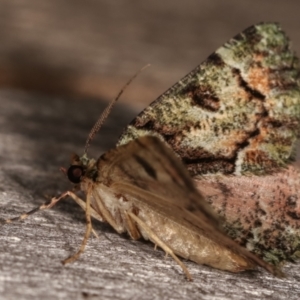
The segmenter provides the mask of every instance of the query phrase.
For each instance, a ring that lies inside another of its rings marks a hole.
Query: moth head
[[[84,170],[82,166],[76,165],[72,165],[68,168],[67,173],[68,178],[72,183],[76,184],[80,182],[82,177],[84,173]]]
[[[68,178],[72,183],[77,184],[81,181],[81,179],[85,172],[84,167],[81,160],[79,156],[75,154],[72,154],[71,159],[71,164],[66,172],[65,172]]]
[[[82,157],[77,156],[79,155],[73,154],[71,158],[71,164],[66,172],[65,172],[68,178],[72,183],[77,184],[81,182],[84,176],[91,177],[93,177],[94,173],[96,173],[95,166],[95,162],[93,159],[89,159],[85,153]]]

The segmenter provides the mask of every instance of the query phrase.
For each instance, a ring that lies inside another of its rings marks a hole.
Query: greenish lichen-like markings
[[[124,144],[133,139],[146,134],[155,135],[166,141],[187,165],[192,175],[200,174],[219,173],[240,175],[247,174],[253,174],[262,175],[271,173],[286,165],[290,160],[294,152],[295,142],[299,133],[300,97],[298,61],[290,48],[288,39],[278,24],[260,24],[249,28],[222,46],[204,62],[167,91],[136,117],[125,130],[119,140],[118,145]]]

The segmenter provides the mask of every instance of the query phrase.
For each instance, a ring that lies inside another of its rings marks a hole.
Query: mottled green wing
[[[144,135],[155,135],[166,141],[181,158],[188,168],[192,175],[215,173],[233,174],[237,175],[246,174],[268,174],[287,164],[293,156],[296,139],[299,135],[300,99],[298,60],[290,49],[289,40],[278,24],[269,23],[252,26],[222,46],[205,61],[162,95],[135,118],[125,130],[119,140],[118,145],[125,144],[131,140]]]

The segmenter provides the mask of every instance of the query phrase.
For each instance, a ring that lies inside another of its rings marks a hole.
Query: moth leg
[[[73,193],[69,191],[68,191],[58,196],[60,197],[54,197],[49,201],[44,203],[38,207],[35,208],[29,211],[24,213],[17,217],[9,219],[3,220],[0,222],[3,224],[8,224],[13,222],[20,221],[25,219],[31,215],[41,210],[49,209],[51,208],[57,203],[64,198],[70,194],[68,193]]]
[[[68,196],[72,198],[85,212],[86,210],[86,202],[79,197],[73,192],[71,191],[67,191],[59,197],[59,200],[64,197]],[[103,222],[103,220],[95,210],[91,207],[91,216],[96,219],[102,222]],[[99,239],[99,236],[93,228],[92,227],[92,232],[94,236],[98,239]],[[52,204],[51,208],[53,206]],[[48,208],[50,208],[49,206]],[[37,210],[39,210],[38,208]]]
[[[67,195],[71,197],[85,212],[86,210],[87,205],[86,201],[83,200],[74,193],[71,191],[66,191]],[[92,217],[97,220],[101,222],[103,222],[103,218],[100,216],[98,212],[91,207],[90,208],[90,212]],[[97,237],[97,234],[96,235]]]
[[[86,210],[86,202],[79,197],[74,193],[70,191],[68,191],[68,196],[70,196],[85,212]],[[98,212],[91,207],[91,216],[95,219],[101,222],[103,222],[103,218],[100,216]],[[99,236],[93,228],[92,227],[92,232],[94,236],[98,239],[99,239]]]
[[[38,207],[35,208],[29,211],[24,213],[17,217],[4,220],[1,220],[0,223],[4,224],[8,224],[14,222],[20,221],[25,219],[31,215],[41,210],[49,209],[51,208],[61,200],[66,197],[69,196],[84,210],[85,210],[87,215],[87,202],[84,201],[71,191],[66,191],[58,197],[54,197],[49,201],[44,203]],[[88,205],[89,207],[89,220],[91,216],[98,220],[103,221],[103,220],[99,215],[93,208]],[[95,237],[99,239],[98,235],[92,227],[91,230]],[[80,254],[80,253],[84,251],[85,244],[82,251],[78,254],[78,258]],[[69,262],[68,259],[63,262],[65,263]],[[90,225],[91,227],[91,223],[90,221]]]
[[[95,237],[95,238],[100,239],[100,238],[96,231],[92,228],[92,232]]]
[[[171,248],[169,248],[167,244],[166,244],[153,232],[149,226],[134,214],[128,211],[128,215],[139,225],[140,225],[147,234],[152,242],[153,242],[164,250],[167,256],[169,254],[180,266],[186,275],[187,279],[192,282],[192,277],[187,268],[179,259],[174,253]]]
[[[136,240],[140,238],[141,236],[141,235],[136,226],[132,220],[126,212],[124,215],[125,221],[127,225],[127,230],[130,236],[133,240]]]
[[[86,223],[86,229],[85,233],[84,238],[78,251],[70,257],[62,261],[63,264],[66,265],[65,264],[73,262],[77,260],[81,254],[82,253],[83,253],[86,246],[88,240],[92,231],[91,214],[91,208],[92,210],[90,203],[92,186],[91,184],[88,188],[86,195],[85,209]],[[76,195],[77,194],[71,193],[68,195],[71,196],[76,203],[78,203],[77,201],[79,200],[83,202],[85,202]]]
[[[4,225],[4,224],[8,224],[14,222],[20,221],[25,219],[31,215],[41,210],[44,210],[52,208],[57,203],[64,198],[68,196],[69,196],[84,210],[86,210],[86,202],[81,199],[74,193],[71,191],[66,191],[58,197],[54,197],[50,200],[31,210],[22,214],[17,217],[12,218],[4,220],[0,220],[0,223]],[[104,221],[103,220],[96,211],[92,208],[91,209],[91,216],[96,219],[100,221]],[[96,236],[98,235],[94,233]]]

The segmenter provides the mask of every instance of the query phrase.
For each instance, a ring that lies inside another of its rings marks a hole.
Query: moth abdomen
[[[197,263],[207,265],[219,269],[234,272],[238,272],[246,270],[251,270],[256,268],[256,264],[247,258],[238,254],[226,247],[213,241],[205,234],[201,234],[200,232],[187,227],[182,226],[172,219],[156,213],[150,209],[146,208],[141,210],[137,216],[147,224],[159,239],[169,247],[172,249],[175,254],[183,258],[188,259]],[[137,225],[139,231],[144,239],[153,241],[149,235],[145,232],[141,226]]]

